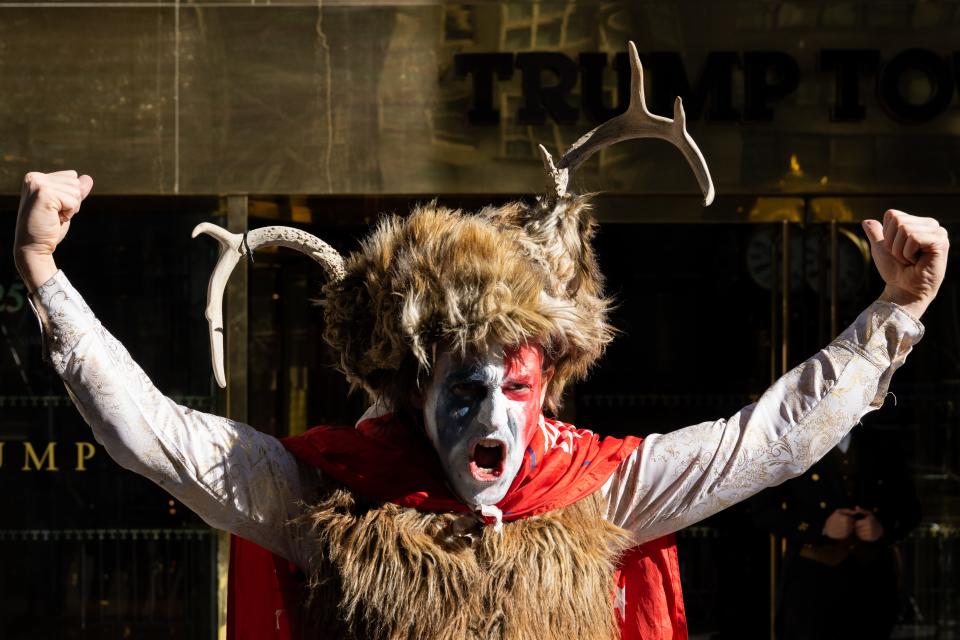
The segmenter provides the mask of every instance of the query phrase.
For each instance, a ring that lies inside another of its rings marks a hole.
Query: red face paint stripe
[[[527,343],[508,350],[504,353],[505,376],[505,382],[525,384],[529,385],[528,395],[525,399],[523,414],[524,427],[523,432],[525,442],[529,443],[538,427],[541,410],[543,351],[540,346]]]

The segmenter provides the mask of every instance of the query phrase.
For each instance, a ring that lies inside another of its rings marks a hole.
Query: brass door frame
[[[247,366],[248,362],[248,287],[249,277],[247,260],[240,260],[228,281],[224,297],[226,323],[225,330],[225,366],[227,385],[225,396],[224,415],[233,420],[246,423],[248,402]],[[227,609],[230,545],[230,535],[223,531],[218,531],[217,546],[217,588],[216,627],[218,640],[227,640]],[[248,229],[249,213],[249,198],[245,195],[230,195],[221,198],[220,212],[225,213],[227,229],[234,233],[246,233]]]

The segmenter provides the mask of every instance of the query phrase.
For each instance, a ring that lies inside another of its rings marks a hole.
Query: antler
[[[635,45],[631,40],[628,44],[628,56],[631,68],[631,97],[628,109],[622,114],[611,119],[590,131],[575,142],[555,165],[547,149],[539,145],[551,191],[558,197],[565,196],[570,173],[593,154],[603,148],[624,140],[650,137],[668,140],[681,151],[693,170],[704,196],[704,206],[710,205],[715,193],[709,170],[700,150],[685,128],[685,116],[680,98],[676,97],[673,120],[653,114],[648,110],[645,101],[642,65]]]
[[[221,388],[225,388],[224,358],[223,295],[226,284],[239,259],[261,247],[282,246],[298,250],[308,255],[322,266],[330,280],[341,280],[346,273],[342,256],[328,244],[308,233],[291,227],[277,226],[258,228],[245,235],[232,233],[212,223],[202,223],[193,228],[192,237],[205,233],[215,238],[221,244],[221,253],[208,284],[207,305],[205,313],[209,327],[212,362],[217,383]]]

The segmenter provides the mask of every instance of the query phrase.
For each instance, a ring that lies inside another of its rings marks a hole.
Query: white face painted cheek
[[[453,489],[464,502],[471,505],[493,505],[504,498],[522,463],[526,445],[523,432],[525,403],[511,400],[501,392],[505,371],[502,358],[491,357],[479,363],[465,366],[452,358],[449,353],[444,353],[437,361],[433,375],[425,391],[424,402],[424,421],[428,437],[436,450],[442,466]],[[471,468],[471,448],[476,441],[483,438],[503,442],[503,456],[499,477],[483,480],[476,478]],[[475,397],[451,392],[459,385],[476,390]]]

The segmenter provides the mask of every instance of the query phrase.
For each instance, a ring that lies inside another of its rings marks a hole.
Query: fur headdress
[[[422,374],[430,371],[439,350],[452,349],[467,354],[531,343],[541,345],[555,371],[546,393],[547,408],[557,409],[566,383],[584,376],[612,338],[613,330],[607,321],[609,306],[591,244],[596,229],[586,197],[567,194],[568,174],[602,147],[630,138],[656,137],[668,140],[680,149],[693,169],[708,205],[713,199],[713,185],[704,159],[686,131],[682,106],[677,98],[673,120],[651,114],[645,106],[642,69],[635,46],[629,43],[632,78],[631,103],[625,112],[584,135],[557,162],[540,146],[548,181],[548,192],[531,205],[516,202],[470,214],[430,204],[417,207],[408,217],[387,216],[347,260],[317,238],[287,227],[265,227],[239,237],[204,222],[193,233],[206,232],[220,239],[224,251],[211,280],[208,307],[215,374],[222,387],[225,383],[222,361],[222,289],[239,257],[261,246],[276,244],[302,249],[326,268],[330,281],[325,288],[326,341],[340,354],[340,366],[352,384],[401,408]]]
[[[595,227],[584,197],[567,196],[544,212],[541,203],[531,207],[519,202],[470,214],[438,206],[435,202],[416,208],[407,218],[385,217],[357,251],[345,260],[346,276],[325,286],[326,340],[340,355],[340,366],[352,383],[377,396],[403,403],[398,394],[409,388],[419,374],[430,371],[437,349],[449,349],[468,354],[530,342],[541,345],[556,371],[547,389],[547,404],[555,410],[567,381],[583,376],[613,336],[607,320],[608,300],[602,296],[603,285],[590,243]]]

